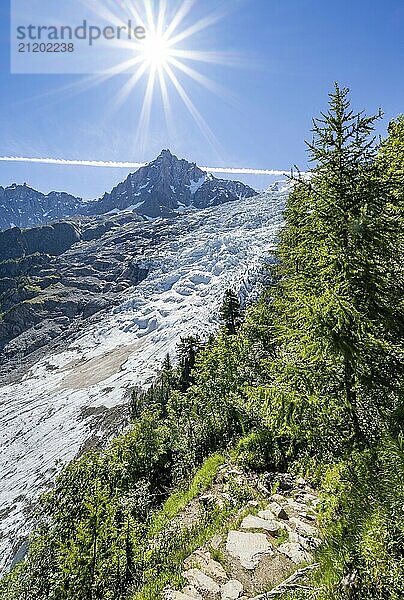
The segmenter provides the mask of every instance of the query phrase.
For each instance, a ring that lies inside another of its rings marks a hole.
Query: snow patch
[[[188,186],[192,195],[193,195],[197,192],[196,191],[200,189],[205,182],[207,178],[207,177],[204,173],[204,175],[200,177],[197,181],[191,181],[190,185]]]

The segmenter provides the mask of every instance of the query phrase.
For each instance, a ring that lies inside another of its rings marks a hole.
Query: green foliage
[[[191,533],[170,531],[171,520],[198,494],[210,484],[223,459],[222,454],[214,454],[199,468],[206,458],[219,449],[224,449],[242,432],[248,412],[237,397],[241,386],[239,354],[246,351],[246,344],[224,334],[194,354],[195,371],[189,374],[194,382],[185,393],[181,392],[183,363],[174,369],[167,357],[157,382],[146,392],[135,391],[131,404],[133,422],[130,429],[116,438],[104,453],[89,453],[66,467],[58,477],[54,491],[43,497],[41,524],[33,536],[26,562],[3,581],[0,598],[20,600],[28,593],[35,600],[49,599],[76,600],[124,598],[131,594],[140,594],[139,598],[152,597],[168,577],[180,577],[180,559],[185,557],[184,553],[217,526],[219,515],[211,515]],[[225,403],[215,396],[207,395],[208,390],[225,395]],[[190,485],[184,487],[184,481],[199,467]],[[182,349],[193,344],[194,340],[183,340]],[[176,486],[182,486],[167,499],[167,495]]]
[[[224,457],[220,454],[214,454],[208,458],[198,470],[194,476],[189,486],[184,490],[179,490],[172,493],[163,504],[162,508],[153,515],[150,526],[150,534],[153,536],[160,532],[169,525],[172,520],[186,507],[188,503],[210,486],[219,468],[224,463]]]
[[[404,474],[404,456],[402,440],[387,438],[376,448],[359,453],[354,453],[344,461],[329,467],[324,475],[322,511],[321,515],[323,534],[326,540],[319,552],[322,568],[313,583],[321,589],[319,600],[342,599],[348,597],[341,584],[343,577],[349,574],[355,574],[355,584],[352,590],[353,597],[363,600],[381,600],[402,598],[404,593],[404,493],[402,485]]]
[[[403,210],[404,204],[404,115],[400,115],[397,119],[392,121],[389,126],[388,131],[389,135],[383,142],[380,149],[378,159],[378,163],[380,171],[386,182],[392,190],[392,195],[398,206]]]
[[[403,333],[403,296],[402,249],[398,244],[401,238],[402,222],[391,208],[389,190],[375,165],[376,152],[371,135],[374,123],[380,116],[369,117],[351,110],[347,91],[337,87],[330,97],[330,110],[314,123],[314,138],[309,149],[314,166],[308,179],[298,179],[289,199],[286,212],[286,225],[281,236],[278,273],[280,277],[273,304],[272,329],[276,344],[276,355],[267,362],[272,381],[261,394],[254,391],[267,404],[268,422],[271,428],[284,432],[294,444],[293,453],[304,451],[321,457],[328,450],[331,456],[343,452],[354,444],[367,445],[379,436],[389,414],[397,408],[402,377],[401,360]]]
[[[232,289],[227,289],[224,298],[222,306],[220,310],[220,317],[226,329],[230,335],[235,335],[236,332],[241,322],[241,309],[239,300],[237,295]]]
[[[194,383],[193,372],[195,365],[196,357],[201,347],[201,344],[199,338],[191,336],[186,338],[181,338],[180,342],[177,347],[178,365],[178,389],[182,392],[186,392],[189,387]]]
[[[284,461],[284,456],[279,445],[279,440],[275,439],[270,429],[266,427],[261,429],[251,431],[250,433],[239,440],[237,444],[233,456],[234,460],[242,466],[253,471],[260,472],[268,470],[273,471],[281,470],[285,466]]]

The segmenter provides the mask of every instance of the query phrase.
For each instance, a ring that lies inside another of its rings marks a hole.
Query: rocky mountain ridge
[[[5,188],[0,186],[0,229],[8,229],[14,227],[32,227],[55,220],[67,218],[80,213],[85,210],[86,204],[82,199],[64,192],[57,192],[53,191],[48,194],[44,194],[30,187],[25,183],[21,185],[14,183],[10,186]]]
[[[179,159],[168,150],[163,150],[155,160],[130,175],[100,199],[87,202],[64,192],[51,192],[46,195],[31,188],[25,184],[21,185],[14,184],[6,188],[0,187],[0,229],[31,227],[75,216],[101,215],[123,211],[127,211],[153,218],[169,216],[191,208],[200,209],[254,196],[257,192],[241,182],[219,179],[203,171],[194,163]]]

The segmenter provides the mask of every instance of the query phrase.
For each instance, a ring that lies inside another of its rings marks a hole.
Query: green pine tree
[[[177,345],[177,349],[179,380],[178,386],[180,391],[185,392],[194,381],[192,373],[195,365],[196,356],[201,346],[200,339],[196,336],[189,336],[187,337],[182,337]]]
[[[309,177],[298,177],[286,210],[286,224],[281,237],[279,274],[281,278],[275,302],[275,336],[279,345],[274,365],[277,394],[282,396],[283,410],[298,437],[304,419],[309,430],[316,418],[323,429],[327,421],[331,432],[337,426],[342,436],[366,444],[370,436],[376,435],[387,412],[393,408],[396,397],[391,392],[399,386],[400,341],[403,333],[401,254],[397,251],[400,238],[400,223],[396,213],[391,211],[390,189],[383,179],[375,162],[376,150],[372,132],[380,114],[369,117],[351,110],[347,90],[336,87],[330,98],[330,109],[314,122],[313,140],[308,146],[313,166]]]
[[[400,115],[397,119],[393,120],[389,125],[388,132],[388,136],[381,145],[378,160],[381,173],[384,177],[385,181],[388,182],[392,190],[392,194],[393,202],[404,211],[404,115]]]
[[[223,303],[220,310],[220,317],[229,333],[234,336],[241,322],[241,310],[240,303],[238,297],[234,291],[228,288],[225,292]]]

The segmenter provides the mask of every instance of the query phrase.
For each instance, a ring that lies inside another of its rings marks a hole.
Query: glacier
[[[166,354],[174,355],[180,336],[199,335],[205,337],[218,326],[218,311],[226,288],[232,288],[246,299],[259,292],[265,265],[272,255],[282,223],[287,190],[283,186],[254,197],[198,211],[184,212],[166,224],[165,234],[144,253],[143,260],[149,271],[147,278],[129,290],[121,303],[81,325],[73,339],[59,352],[49,351],[27,370],[19,381],[0,387],[0,468],[2,483],[0,494],[0,570],[6,570],[21,551],[21,546],[32,529],[34,521],[33,510],[40,495],[50,486],[63,465],[74,458],[93,439],[111,436],[115,432],[105,427],[102,417],[110,418],[118,431],[125,421],[121,416],[133,386],[146,386],[152,382]]]

